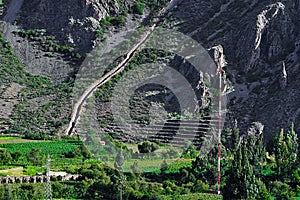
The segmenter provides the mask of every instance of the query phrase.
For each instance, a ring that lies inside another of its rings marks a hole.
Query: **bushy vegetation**
[[[130,170],[126,172],[122,172],[126,164],[126,159],[122,152],[128,150],[125,144],[118,144],[122,151],[117,152],[114,163],[114,169],[90,156],[85,156],[87,149],[83,148],[82,143],[78,141],[63,141],[47,142],[22,144],[6,144],[1,146],[1,161],[6,165],[13,165],[14,159],[20,159],[24,154],[31,164],[24,169],[24,173],[32,175],[43,170],[43,168],[31,166],[40,164],[28,159],[32,157],[36,158],[48,152],[61,164],[69,158],[68,154],[85,159],[79,166],[75,159],[65,170],[82,175],[77,181],[52,181],[53,194],[55,198],[106,199],[118,199],[120,195],[120,185],[122,185],[122,195],[124,199],[223,199],[268,199],[290,199],[300,195],[299,177],[300,173],[297,137],[293,125],[287,133],[283,130],[275,136],[266,149],[263,143],[263,135],[243,135],[241,140],[241,135],[236,127],[231,130],[227,129],[223,136],[222,159],[221,163],[222,167],[222,181],[221,190],[224,196],[207,194],[216,191],[217,172],[216,167],[216,147],[208,155],[194,159],[184,159],[188,151],[181,155],[178,155],[182,158],[169,163],[163,161],[159,163],[161,169],[143,173],[143,165],[148,162],[148,158],[136,160],[132,159]],[[138,150],[148,153],[166,146],[156,146],[148,141],[139,146]],[[39,184],[31,184],[30,190],[38,191]],[[14,186],[19,188],[10,191],[22,191],[23,184]],[[8,192],[0,189],[0,194]],[[18,147],[19,154],[13,151]],[[46,161],[41,156],[38,160]],[[63,154],[67,157],[59,159]],[[39,144],[44,148],[38,149]],[[189,151],[194,151],[190,146]]]
[[[70,78],[67,82],[63,82],[57,85],[52,84],[51,79],[45,76],[36,76],[27,72],[14,54],[10,45],[3,37],[2,33],[0,31],[0,83],[4,88],[8,87],[13,83],[19,84],[22,88],[18,95],[17,99],[19,102],[14,108],[11,115],[10,120],[6,120],[5,123],[9,126],[5,133],[12,134],[16,133],[31,139],[49,139],[58,133],[60,127],[68,123],[68,114],[66,111],[70,104],[70,98],[72,90],[72,86],[74,79]],[[42,105],[38,107],[32,107],[32,103],[30,102],[37,98],[41,98],[49,96],[53,96],[50,102],[46,97],[45,100],[46,102]]]
[[[227,199],[234,199],[238,198],[247,199],[271,199],[271,197],[275,197],[277,199],[290,199],[296,196],[297,187],[295,186],[299,185],[299,180],[296,179],[299,167],[298,140],[297,135],[294,130],[294,125],[292,125],[290,130],[286,132],[282,129],[269,144],[267,150],[263,145],[263,136],[250,135],[242,140],[240,141],[236,140],[232,142],[234,145],[234,149],[230,154],[233,156],[228,171],[226,171],[226,181],[224,187],[224,197]],[[235,132],[235,138],[239,138],[237,129]]]
[[[29,200],[36,200],[43,199],[45,198],[44,193],[44,191],[45,185],[41,183],[35,184],[31,184],[27,183],[25,184],[15,183],[17,184],[12,184],[8,185],[4,184],[0,184],[0,199],[11,199],[15,200],[20,199]]]
[[[43,49],[44,51],[49,52],[46,54],[50,57],[52,57],[53,53],[56,52],[61,54],[66,57],[75,61],[80,61],[81,55],[77,53],[74,52],[74,48],[66,45],[61,45],[55,37],[56,36],[48,36],[46,35],[46,31],[44,30],[32,29],[34,30],[18,30],[14,31],[14,35],[15,33],[21,37],[25,38],[34,43],[38,44],[38,47]]]
[[[133,9],[133,12],[141,15],[144,13],[145,5],[143,2],[135,2]]]

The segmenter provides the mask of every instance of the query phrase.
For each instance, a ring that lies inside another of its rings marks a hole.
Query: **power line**
[[[222,66],[219,66],[219,102],[218,119],[218,167],[217,165],[218,171],[218,179],[217,184],[218,190],[218,194],[221,194],[220,188],[221,182],[221,147],[221,140],[222,122],[222,92],[223,94],[222,87],[222,75],[223,73]]]
[[[51,161],[49,153],[47,157],[46,170],[47,170],[46,173],[46,177],[45,192],[45,196],[46,200],[51,200],[52,198],[52,191],[50,179],[50,163]]]

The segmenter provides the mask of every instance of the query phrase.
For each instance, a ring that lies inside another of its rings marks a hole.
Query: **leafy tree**
[[[192,169],[194,174],[196,178],[201,180],[210,184],[215,184],[217,181],[217,156],[216,158],[217,152],[217,148],[214,148],[206,155],[202,157],[197,157],[195,161],[192,162]]]
[[[144,141],[143,143],[138,145],[138,149],[140,153],[146,153],[150,154],[150,153],[155,151],[160,148],[159,147],[157,144],[156,144],[149,141]]]
[[[299,197],[300,195],[300,186],[298,185],[297,184],[295,192],[295,196]]]
[[[114,165],[114,167],[120,171],[123,169],[124,162],[124,158],[122,150],[120,150],[117,155],[116,158]]]
[[[196,149],[196,148],[193,144],[189,142],[187,145],[187,149],[186,149],[185,153],[182,154],[182,157],[185,158],[189,159],[192,158],[196,158],[199,154],[199,153]]]
[[[256,199],[263,200],[272,200],[272,197],[269,192],[267,188],[266,189],[266,185],[262,181],[258,180],[257,183],[259,192],[257,197],[256,198]]]
[[[85,145],[81,145],[80,147],[82,157],[83,155],[83,160],[91,158],[92,156],[90,152]]]
[[[174,180],[165,180],[163,183],[164,191],[166,195],[173,194],[178,194],[179,190],[178,192],[179,189],[177,185],[176,186],[176,181]]]
[[[83,199],[116,199],[117,190],[117,186],[115,181],[111,178],[116,176],[116,171],[109,168],[101,164],[92,164],[91,166],[87,168],[82,168],[80,171],[81,176],[82,174],[82,179],[85,180],[85,187],[80,188],[82,192],[83,190],[84,195]]]
[[[5,192],[3,197],[1,193],[1,187],[0,190],[0,199],[27,199],[34,200],[38,200],[43,198],[43,192],[44,194],[43,188],[44,190],[43,184],[36,184],[25,183],[21,184],[10,184],[3,186],[5,187],[4,192]]]
[[[141,15],[144,13],[145,5],[145,4],[140,2],[136,2],[133,8],[134,13]]]
[[[256,199],[258,192],[257,180],[253,172],[253,169],[249,162],[248,157],[248,145],[247,141],[243,141],[242,143],[234,154],[234,159],[230,168],[228,172],[228,176],[226,180],[226,184],[223,190],[224,192],[224,198],[227,199]]]
[[[279,181],[274,181],[276,182],[271,182],[269,188],[270,186],[270,191],[271,195],[277,199],[286,200],[291,199],[294,195],[294,194],[291,189],[290,186],[285,183],[283,183]]]
[[[142,171],[139,167],[137,162],[135,161],[131,167],[132,172],[136,174],[138,174],[142,172]]]
[[[36,166],[41,165],[42,165],[43,161],[43,160],[45,156],[41,154],[41,149],[39,148],[32,148],[32,149],[27,155],[28,160],[34,165]]]
[[[241,194],[242,198],[249,199],[256,199],[256,198],[258,191],[257,185],[257,181],[254,174],[253,169],[253,168],[250,164],[248,159],[248,147],[247,142],[243,142],[242,149],[243,153],[242,154],[242,177],[241,177],[244,182],[243,188],[241,189],[242,193]]]
[[[197,180],[194,184],[192,188],[192,191],[195,193],[201,193],[208,192],[209,190],[209,185],[200,180]]]
[[[264,161],[266,160],[266,150],[263,144],[263,134],[259,134],[261,135],[249,135],[247,141],[249,144],[247,145],[248,153],[248,157],[250,165],[253,167],[253,171],[255,175],[255,176],[260,177],[260,176]]]
[[[275,136],[273,142],[273,149],[272,149],[275,156],[276,164],[276,168],[277,174],[282,181],[285,178],[291,178],[292,174],[290,172],[294,171],[298,162],[297,158],[298,154],[298,140],[297,135],[294,130],[294,124],[292,124],[290,131],[286,134],[285,134],[283,129],[281,129],[280,133]]]
[[[78,147],[73,150],[69,152],[64,154],[65,157],[68,158],[74,158],[81,155],[81,151],[80,147]]]
[[[15,151],[17,152],[11,153],[12,160],[13,159],[16,163],[22,155],[23,154],[19,151]]]
[[[237,120],[235,120],[235,122],[234,126],[232,130],[231,145],[231,149],[235,150],[236,149],[238,148],[240,140],[240,135],[237,123]]]
[[[52,186],[52,196],[55,198],[61,198],[62,196],[63,190],[63,186],[60,182],[56,181],[52,181],[51,188]]]
[[[294,170],[293,175],[293,180],[296,181],[300,182],[300,168],[296,168],[298,169]]]
[[[0,149],[0,165],[5,165],[10,164],[10,163],[12,159],[11,155],[10,153],[5,150],[7,149]]]

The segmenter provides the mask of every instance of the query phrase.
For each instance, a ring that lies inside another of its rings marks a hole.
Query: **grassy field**
[[[211,194],[201,193],[195,193],[191,194],[182,195],[166,196],[162,196],[162,199],[165,200],[174,200],[172,199],[181,200],[221,200],[224,198],[220,195]]]
[[[38,143],[43,142],[51,142],[49,141],[34,140],[24,139],[20,137],[0,137],[0,144],[16,143],[27,143],[40,142]]]
[[[0,141],[1,141],[5,140],[3,141],[8,140],[20,139],[20,137],[16,137],[8,136],[6,137],[0,137]]]
[[[143,172],[158,172],[158,174],[161,170],[161,166],[164,160],[162,159],[129,159],[124,162],[124,166],[123,170],[126,171],[124,172],[131,171],[131,166],[136,162],[142,173]],[[166,172],[178,172],[181,168],[186,167],[191,167],[193,159],[185,159],[181,158],[179,159],[167,159],[166,161],[167,165]],[[106,163],[108,166],[112,167],[114,166],[114,162],[111,161]]]
[[[0,148],[5,149],[7,152],[12,153],[19,152],[21,156],[16,160],[12,160],[9,165],[4,166],[0,166],[0,175],[4,176],[5,175],[13,176],[28,175],[33,174],[41,170],[36,168],[29,168],[33,164],[28,161],[27,156],[33,149],[40,149],[41,157],[39,157],[42,161],[42,166],[45,166],[46,162],[46,158],[49,153],[51,157],[51,164],[52,168],[58,171],[67,169],[75,165],[80,165],[84,163],[84,160],[80,157],[68,158],[64,158],[64,155],[70,152],[74,152],[74,149],[83,146],[81,141],[68,140],[54,141],[28,140],[16,137],[0,137]],[[19,166],[25,167],[24,169]]]
[[[0,177],[1,175],[4,176],[23,176],[23,167],[19,167],[15,168],[2,170],[0,170]]]

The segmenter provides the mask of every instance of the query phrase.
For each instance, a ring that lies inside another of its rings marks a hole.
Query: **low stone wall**
[[[4,177],[0,177],[0,184],[5,184],[22,183],[42,183],[47,181],[47,176],[43,175],[41,176],[31,176],[13,177],[8,177],[10,176]],[[80,175],[68,174],[64,176],[51,176],[50,179],[55,179],[63,181],[73,180],[77,180],[77,179],[79,176]]]

